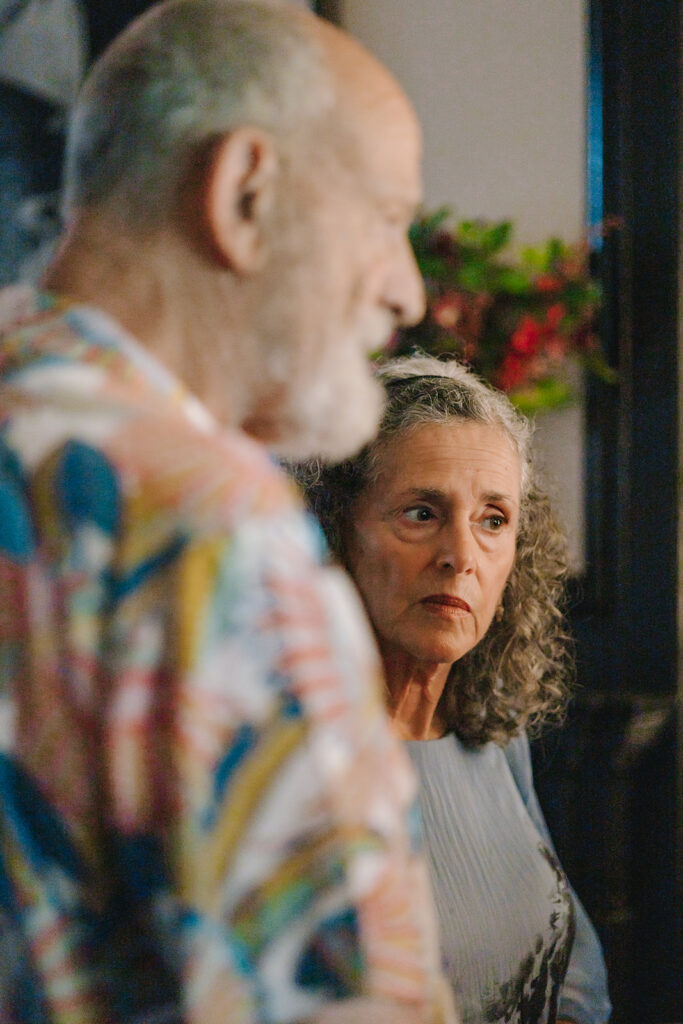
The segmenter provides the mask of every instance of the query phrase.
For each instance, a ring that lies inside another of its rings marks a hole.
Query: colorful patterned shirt
[[[119,1024],[287,1022],[308,1018],[332,1001],[365,993],[421,1005],[425,1022],[440,1019],[437,940],[425,866],[414,839],[414,775],[382,712],[377,657],[355,595],[340,574],[319,565],[318,540],[289,485],[259,446],[237,432],[228,432],[128,335],[101,313],[23,288],[0,292],[0,1021],[4,1024]]]

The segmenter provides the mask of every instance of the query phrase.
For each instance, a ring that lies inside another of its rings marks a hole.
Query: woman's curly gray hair
[[[346,566],[346,542],[354,528],[353,513],[358,498],[376,478],[384,446],[399,435],[407,436],[419,424],[467,420],[497,426],[506,433],[519,455],[521,468],[521,503],[515,562],[504,592],[502,617],[494,619],[486,635],[474,648],[454,664],[439,707],[444,722],[466,743],[475,747],[491,740],[502,745],[524,728],[533,733],[550,720],[561,720],[573,674],[570,639],[567,633],[562,608],[567,569],[565,539],[558,527],[546,496],[537,484],[533,461],[530,424],[507,399],[458,362],[419,355],[388,361],[377,372],[386,389],[387,402],[377,437],[355,457],[331,466],[316,460],[290,468],[303,489],[308,506],[320,522],[333,554]]]

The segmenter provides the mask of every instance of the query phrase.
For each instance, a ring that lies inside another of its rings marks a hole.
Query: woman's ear
[[[279,166],[274,141],[267,133],[255,127],[243,126],[230,133],[218,143],[209,166],[204,199],[204,217],[215,254],[236,274],[246,276],[258,272],[264,264],[268,255],[268,219],[275,197]]]

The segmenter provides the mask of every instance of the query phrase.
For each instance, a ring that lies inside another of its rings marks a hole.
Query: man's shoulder
[[[262,446],[239,431],[214,427],[208,430],[200,429],[182,417],[152,410],[142,416],[130,417],[106,441],[106,450],[121,479],[125,498],[134,503],[141,500],[150,513],[154,508],[160,513],[175,512],[189,532],[210,533],[228,528],[233,532],[248,522],[278,520],[283,517],[302,518],[301,503],[293,487]]]
[[[84,358],[97,332],[97,327],[90,323],[87,312],[83,309],[84,316],[75,319],[74,312],[80,308],[67,297],[41,291],[28,284],[15,284],[0,289],[0,384],[7,384],[47,366],[61,366],[81,360],[89,364],[93,362],[92,357]]]
[[[61,489],[72,485],[80,491],[86,478],[93,484],[106,478],[106,498],[120,509],[123,532],[179,532],[186,536],[216,533],[231,534],[249,524],[304,519],[296,489],[269,456],[264,447],[237,429],[226,429],[212,421],[199,402],[183,392],[181,384],[97,310],[76,306],[26,287],[0,290],[0,386],[4,385],[4,440],[31,475],[49,476],[46,486],[59,479]]]
[[[16,284],[0,288],[0,339],[10,339],[18,333],[45,325],[53,320],[61,314],[66,304],[55,296],[46,294],[27,284]]]

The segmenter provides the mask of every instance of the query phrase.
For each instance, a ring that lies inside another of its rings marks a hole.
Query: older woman
[[[603,1024],[610,1011],[600,944],[557,859],[534,792],[526,730],[562,714],[572,667],[559,604],[565,567],[563,540],[534,478],[529,426],[506,399],[458,364],[419,356],[388,363],[380,372],[388,399],[378,438],[353,459],[334,466],[308,465],[295,471],[335,553],[354,578],[372,621],[385,666],[388,706],[398,731],[406,739],[421,780],[422,816],[440,919],[445,964],[468,1024],[548,1024],[557,1020]]]

